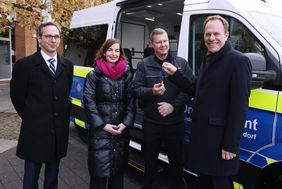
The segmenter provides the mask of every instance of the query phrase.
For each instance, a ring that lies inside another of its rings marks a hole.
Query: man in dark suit
[[[167,74],[171,75],[169,78],[183,90],[187,92],[192,96],[195,96],[194,108],[192,118],[192,124],[191,137],[188,162],[191,169],[197,173],[199,177],[199,189],[233,189],[233,181],[232,177],[237,173],[239,166],[239,147],[248,108],[248,99],[250,94],[251,76],[251,64],[248,58],[243,54],[233,49],[228,39],[228,22],[220,16],[216,15],[207,18],[204,23],[204,40],[208,51],[201,66],[198,76],[196,81],[190,74],[189,76],[181,74],[174,66],[168,63],[163,64],[163,68]]]
[[[44,189],[53,189],[57,188],[58,182],[58,175],[60,159],[66,155],[68,143],[70,104],[69,95],[72,83],[73,65],[70,61],[61,56],[57,52],[60,42],[60,30],[53,22],[48,22],[40,25],[37,32],[37,37],[41,50],[31,55],[18,60],[15,64],[10,85],[10,94],[12,102],[18,114],[22,119],[21,129],[16,152],[17,156],[25,160],[23,187],[25,189],[38,189],[38,180],[42,164],[45,164]]]

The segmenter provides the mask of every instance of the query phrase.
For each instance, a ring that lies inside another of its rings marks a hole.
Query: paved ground
[[[18,131],[14,132],[14,131],[19,129],[20,120],[17,116],[10,101],[9,94],[9,85],[7,84],[0,83],[0,151],[0,189],[18,189],[22,188],[23,169],[23,165],[24,161],[20,159],[15,156],[17,140],[14,139],[18,137]],[[68,153],[67,157],[62,159],[59,175],[59,189],[87,189],[89,186],[89,177],[87,167],[87,148],[86,144],[82,143],[73,125],[70,125],[70,133]],[[142,175],[134,170],[127,170],[126,174],[125,183],[125,189],[134,189],[139,188],[142,182]],[[40,177],[40,188],[42,188],[42,182],[43,170]],[[139,181],[132,177],[132,174],[137,174]],[[12,127],[8,129],[4,129],[8,127]],[[6,132],[12,132],[11,134]],[[140,182],[137,185],[136,182]]]
[[[75,134],[77,132],[71,132],[71,136],[69,142],[69,146],[68,153],[67,157],[62,159],[59,175],[59,189],[68,189],[70,188],[75,189],[83,189],[88,188],[89,178],[87,168],[87,147],[81,143],[79,138]],[[5,151],[0,154],[0,189],[14,189],[22,187],[23,169],[23,161],[15,156],[16,149],[17,148],[13,147]],[[40,182],[42,185],[42,178],[43,174],[41,174]],[[13,141],[9,141],[13,146]]]

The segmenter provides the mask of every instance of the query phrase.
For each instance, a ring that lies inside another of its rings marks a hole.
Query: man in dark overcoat
[[[48,22],[40,25],[37,32],[37,37],[41,50],[29,56],[22,58],[15,63],[10,84],[10,94],[12,102],[18,114],[22,120],[16,155],[25,160],[23,187],[25,189],[38,189],[38,180],[42,164],[45,164],[44,189],[52,189],[57,188],[58,180],[58,175],[60,159],[65,156],[67,152],[69,129],[69,117],[71,105],[69,94],[71,89],[73,72],[73,63],[58,54],[57,49],[60,43],[60,30],[53,22]]]
[[[204,40],[208,51],[202,64],[196,82],[192,76],[186,76],[182,74],[172,64],[164,64],[163,68],[170,76],[171,81],[175,83],[183,90],[187,92],[192,96],[195,96],[194,108],[192,118],[192,124],[191,137],[188,162],[191,169],[197,173],[199,177],[199,189],[233,189],[233,181],[232,177],[237,173],[239,166],[239,146],[248,109],[248,101],[250,93],[251,77],[251,64],[248,58],[243,54],[233,49],[228,39],[228,22],[220,16],[216,15],[207,18],[204,23]]]

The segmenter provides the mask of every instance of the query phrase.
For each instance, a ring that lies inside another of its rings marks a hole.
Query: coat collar
[[[55,75],[52,73],[45,61],[40,52],[41,51],[39,51],[35,53],[36,56],[35,65],[41,66],[41,69],[49,75],[54,78],[58,78],[63,71],[65,67],[65,65],[62,57],[58,54],[57,55],[57,67]]]
[[[211,56],[210,59],[209,65],[205,65],[206,63],[206,57],[204,57],[204,59],[200,67],[200,69],[197,78],[198,78],[197,81],[196,90],[198,90],[199,86],[200,85],[206,81],[208,81],[208,78],[204,76],[213,72],[212,71],[212,70],[216,70],[216,67],[226,62],[222,62],[221,59],[225,57],[226,53],[232,48],[231,43],[228,41],[227,40],[225,44],[217,53],[213,53],[208,56]]]
[[[169,62],[176,66],[178,66],[174,64],[176,64],[175,57],[169,53],[166,59],[162,61],[163,60],[158,59],[155,55],[155,54],[152,55],[148,57],[147,58],[148,61],[146,61],[146,66],[157,68],[159,69],[162,68],[162,63],[165,62]]]
[[[227,52],[232,48],[231,43],[228,41],[226,41],[226,43],[224,45],[218,52],[209,54],[208,56],[210,56],[210,60],[209,64],[214,64],[216,62],[220,62],[220,58],[221,60]],[[206,56],[205,59],[206,61]]]

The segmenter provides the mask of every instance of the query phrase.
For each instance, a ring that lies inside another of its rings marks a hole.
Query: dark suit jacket
[[[195,95],[195,101],[192,120],[192,124],[189,159],[189,165],[195,172],[211,175],[222,176],[235,175],[239,167],[239,150],[240,140],[245,122],[248,108],[248,99],[250,94],[251,78],[251,64],[248,58],[238,51],[234,50],[228,41],[219,52],[212,55],[208,64],[203,63],[200,70],[196,82],[182,75],[178,71],[170,78],[180,87],[191,95]],[[221,158],[221,149],[238,154],[236,158],[228,161]]]
[[[37,52],[16,62],[13,71],[10,86],[10,94],[12,102],[17,112],[22,119],[21,129],[17,149],[17,156],[23,159],[38,162],[46,162],[51,160],[61,158],[65,156],[67,151],[69,127],[70,100],[69,95],[72,83],[73,68],[73,64],[61,56],[58,55],[58,63],[56,73],[57,74],[53,75],[44,60],[40,52]]]

